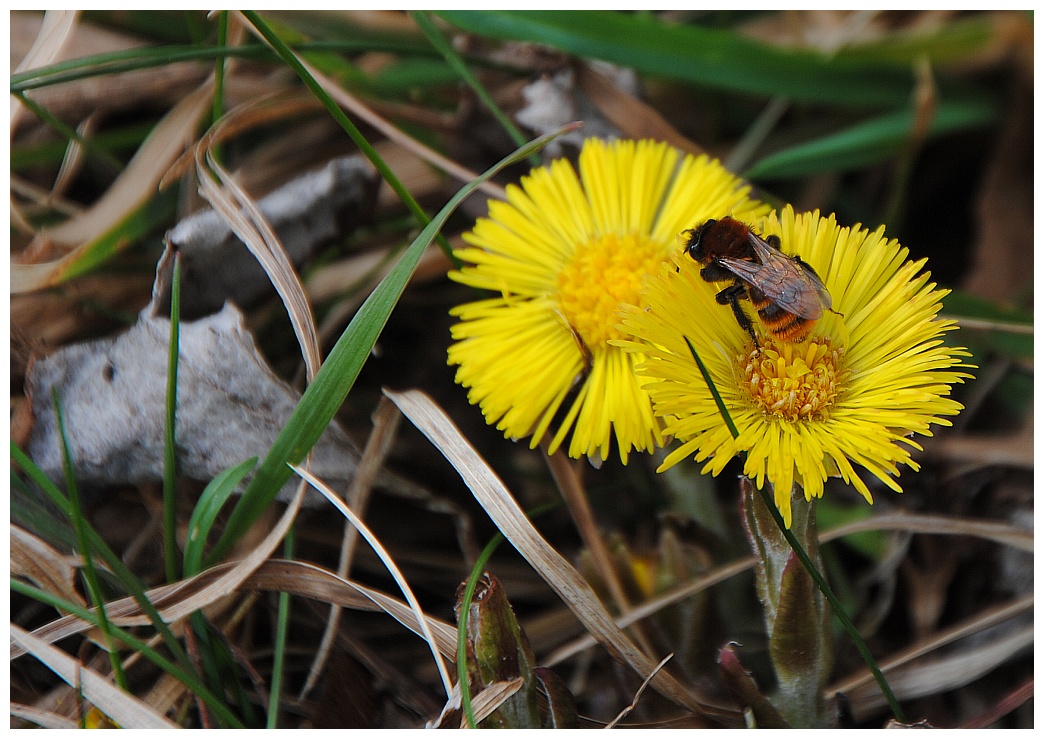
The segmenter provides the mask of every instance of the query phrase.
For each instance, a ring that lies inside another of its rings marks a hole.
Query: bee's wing
[[[761,291],[765,296],[784,310],[805,319],[814,320],[820,317],[824,309],[830,309],[832,305],[831,296],[822,282],[813,270],[798,259],[789,257],[752,234],[750,240],[760,264],[753,261],[722,257],[717,260],[745,282]]]

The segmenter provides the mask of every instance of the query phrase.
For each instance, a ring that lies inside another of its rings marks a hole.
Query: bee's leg
[[[780,250],[781,246],[781,241],[778,235],[770,235],[765,237],[765,242],[775,249]]]
[[[736,274],[714,261],[701,268],[700,275],[705,281],[712,282],[718,282],[736,279]],[[726,304],[719,300],[719,304]]]
[[[750,335],[756,349],[760,350],[760,346],[752,322],[739,303],[739,299],[747,297],[747,291],[745,286],[741,284],[735,284],[719,292],[716,296],[716,301],[722,305],[728,304],[731,308],[740,327]]]

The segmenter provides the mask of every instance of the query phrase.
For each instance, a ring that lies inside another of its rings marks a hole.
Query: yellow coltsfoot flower
[[[548,452],[554,452],[572,432],[567,449],[571,457],[607,458],[613,436],[624,463],[632,449],[650,451],[662,443],[661,429],[633,367],[642,357],[612,344],[623,336],[617,327],[621,305],[642,305],[639,293],[643,278],[654,273],[681,248],[678,235],[698,221],[724,212],[749,220],[764,215],[769,207],[748,198],[749,187],[714,160],[684,155],[663,143],[588,139],[581,150],[577,170],[564,158],[535,170],[507,190],[507,202],[490,201],[488,218],[481,218],[464,238],[469,246],[455,252],[466,265],[449,275],[456,281],[496,293],[495,297],[461,305],[451,312],[461,321],[453,326],[449,363],[458,366],[456,381],[469,389],[469,400],[479,405],[487,420],[511,438],[530,436],[534,448],[554,426]]]
[[[767,479],[774,487],[776,504],[789,528],[791,520],[790,497],[793,484],[803,487],[805,498],[821,497],[827,476],[840,476],[872,503],[871,493],[854,468],[862,467],[898,493],[898,464],[918,469],[909,451],[921,448],[910,436],[931,436],[930,425],[951,425],[944,417],[957,414],[963,407],[950,397],[951,386],[971,376],[954,368],[965,367],[966,349],[946,345],[941,338],[957,324],[937,318],[946,290],[938,290],[923,270],[925,260],[910,263],[907,250],[878,231],[840,227],[833,218],[814,213],[797,214],[789,207],[752,224],[762,237],[779,236],[782,252],[800,256],[818,275],[831,296],[833,311],[824,311],[805,340],[790,344],[766,329],[746,300],[739,303],[750,315],[758,342],[741,327],[730,309],[714,300],[720,287],[701,278],[699,263],[682,254],[646,283],[639,308],[626,308],[621,328],[630,338],[612,343],[643,358],[637,369],[667,434],[682,442],[662,463],[661,471],[688,457],[704,463],[703,471],[717,475],[736,454],[745,453],[744,471],[760,488]],[[734,440],[695,361],[686,339],[704,363],[740,435]]]

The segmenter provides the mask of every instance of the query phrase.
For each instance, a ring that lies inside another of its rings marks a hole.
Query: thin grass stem
[[[164,561],[167,581],[172,583],[178,580],[180,558],[177,543],[177,462],[176,423],[178,368],[180,347],[180,315],[181,263],[180,255],[175,251],[172,269],[168,371],[165,404],[164,464],[163,473],[163,539]]]
[[[122,690],[127,691],[127,685],[119,654],[114,644],[112,628],[105,610],[105,600],[95,568],[85,524],[85,519],[80,500],[65,427],[63,410],[57,388],[52,388],[52,395],[61,443],[62,461],[67,491],[72,510],[72,521],[76,535],[78,548],[83,558],[83,571],[90,598],[97,608],[99,629],[102,633],[112,666],[115,682]]]

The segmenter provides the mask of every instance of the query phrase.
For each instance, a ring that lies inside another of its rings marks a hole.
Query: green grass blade
[[[733,30],[671,24],[648,14],[627,14],[610,11],[531,11],[442,11],[438,15],[459,28],[486,37],[519,40],[549,45],[579,57],[591,57],[630,67],[642,73],[657,75],[719,89],[842,106],[865,107],[898,107],[908,102],[914,82],[908,66],[885,59],[861,57],[846,58],[806,49],[789,49],[762,43]]]
[[[177,521],[177,493],[176,418],[178,365],[180,341],[180,311],[181,263],[180,255],[174,251],[172,275],[168,369],[165,404],[164,464],[163,475],[163,527],[164,537],[163,546],[166,575],[168,582],[175,582],[178,578]]]
[[[89,155],[97,157],[116,172],[120,172],[125,167],[125,163],[98,145],[93,139],[85,138],[77,131],[52,114],[47,108],[23,93],[15,93],[14,96],[29,110],[69,142],[74,142],[78,145]]]
[[[772,154],[760,160],[743,174],[746,179],[799,177],[824,171],[842,171],[872,165],[901,152],[912,134],[915,124],[915,113],[910,110],[902,110],[864,121],[844,130]],[[999,113],[994,105],[985,101],[941,102],[929,128],[929,136],[937,136],[989,125],[995,121]]]
[[[460,613],[458,620],[457,669],[462,708],[469,728],[474,729],[477,725],[471,699],[467,660],[467,632],[470,607],[478,581],[496,548],[504,541],[504,536],[498,532],[490,541],[478,557],[472,569],[460,601]]]
[[[281,592],[279,596],[276,630],[274,645],[273,661],[268,710],[266,722],[266,728],[271,729],[277,728],[286,644],[289,621],[290,593]],[[288,531],[284,543],[284,558],[292,561],[294,544],[294,531],[292,526]]]
[[[504,113],[470,70],[461,57],[433,23],[426,11],[416,10],[410,12],[411,17],[417,24],[434,47],[469,86],[508,134],[517,147],[524,145],[527,139],[508,116]],[[530,163],[539,167],[539,160],[534,153]]]
[[[720,413],[734,439],[738,439],[739,433],[723,401],[709,372],[688,337],[683,337],[704,379]]]
[[[901,30],[871,41],[844,46],[836,52],[836,57],[846,62],[887,61],[894,64],[910,66],[926,58],[934,68],[951,62],[962,63],[988,49],[990,44],[1002,43],[997,38],[997,19],[986,14],[953,19],[935,28]]]
[[[211,45],[207,46],[166,46],[135,49],[77,58],[11,75],[10,94],[97,77],[183,62],[210,62],[227,57],[274,62],[279,58],[265,44],[255,43],[238,46]],[[430,49],[418,49],[417,43],[405,43],[391,39],[384,41],[358,39],[294,43],[290,48],[299,53],[384,51],[433,57]]]
[[[120,250],[130,244],[136,243],[144,236],[169,223],[174,214],[178,196],[176,188],[170,188],[157,194],[116,224],[113,228],[80,248],[75,259],[64,265],[54,278],[54,283],[61,283],[87,273],[107,262]]]
[[[77,540],[77,546],[83,559],[83,572],[89,597],[97,609],[98,627],[102,634],[113,670],[113,675],[116,683],[122,690],[127,691],[127,684],[119,654],[114,642],[112,628],[105,610],[105,597],[100,584],[94,564],[94,558],[87,533],[86,522],[81,504],[64,422],[64,415],[60,398],[56,388],[52,388],[52,397],[61,445],[62,461],[68,498],[71,509],[71,517]]]
[[[567,127],[559,131],[539,138],[519,149],[458,191],[409,246],[392,269],[365,301],[333,348],[278,437],[231,515],[225,530],[208,559],[211,563],[219,559],[273,500],[292,474],[291,465],[298,465],[323,433],[347,395],[411,276],[422,254],[459,204],[480,186],[503,168],[523,159],[572,127]]]
[[[186,578],[199,574],[202,570],[203,555],[207,538],[222,507],[248,473],[256,466],[258,459],[254,457],[220,473],[206,486],[197,503],[190,518],[184,555],[184,570]]]

